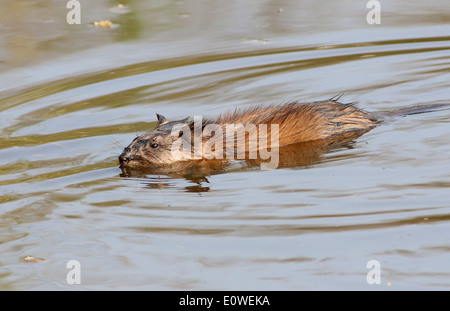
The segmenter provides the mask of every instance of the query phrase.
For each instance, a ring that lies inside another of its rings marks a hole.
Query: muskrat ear
[[[166,118],[163,116],[157,113],[156,114],[158,120],[158,124],[160,125],[167,122]]]

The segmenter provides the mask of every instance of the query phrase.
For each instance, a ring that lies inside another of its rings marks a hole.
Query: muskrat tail
[[[413,107],[407,107],[387,112],[382,112],[378,113],[382,116],[391,117],[400,117],[417,114],[427,113],[436,111],[440,110],[444,110],[450,108],[450,103],[444,103],[426,104],[411,106]]]

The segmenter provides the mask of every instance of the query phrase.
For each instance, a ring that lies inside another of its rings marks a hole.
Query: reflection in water
[[[136,177],[144,179],[139,181],[148,189],[156,189],[160,190],[166,188],[171,188],[175,187],[172,179],[176,177],[164,178],[158,176],[146,174],[141,174],[144,172],[137,173],[135,170],[134,174],[129,174],[129,172],[126,174],[123,173],[125,169],[122,167],[122,172],[121,177]],[[185,186],[184,189],[188,192],[207,192],[211,189],[209,180],[207,176],[201,177],[186,176],[182,177],[193,185]],[[180,176],[176,178],[181,178]]]

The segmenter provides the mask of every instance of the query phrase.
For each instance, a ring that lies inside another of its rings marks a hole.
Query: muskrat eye
[[[156,143],[154,143],[150,146],[153,148],[157,148],[159,145]]]

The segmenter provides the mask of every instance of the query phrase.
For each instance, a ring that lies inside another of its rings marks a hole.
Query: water
[[[173,119],[197,115],[214,116],[230,108],[294,100],[322,100],[343,92],[342,101],[353,102],[370,111],[387,111],[417,104],[448,102],[450,98],[450,14],[446,1],[433,0],[422,6],[408,1],[382,2],[382,25],[367,25],[365,1],[314,2],[268,1],[122,1],[126,8],[117,8],[114,1],[82,2],[82,25],[68,25],[65,18],[68,10],[58,1],[3,1],[0,22],[0,204],[0,290],[138,289],[143,290],[292,290],[365,289],[370,290],[449,289],[450,285],[450,162],[450,109],[401,118],[370,131],[349,147],[332,151],[311,164],[266,171],[236,167],[224,173],[201,177],[156,175],[121,177],[117,156],[134,137],[155,127],[156,112]],[[71,285],[66,282],[67,262],[74,259],[81,263],[81,285]],[[370,259],[380,262],[381,284],[369,285],[366,279]],[[110,19],[115,26],[110,30],[94,26],[93,22]]]

